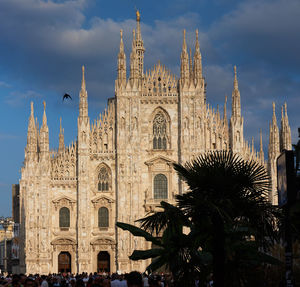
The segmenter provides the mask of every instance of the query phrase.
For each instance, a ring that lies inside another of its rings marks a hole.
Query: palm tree
[[[125,223],[117,222],[117,226],[122,229],[130,232],[135,236],[143,237],[148,241],[152,243],[153,247],[147,250],[135,250],[129,258],[132,260],[139,260],[153,258],[152,263],[147,267],[146,271],[154,271],[164,266],[171,271],[175,282],[175,286],[185,286],[189,287],[194,285],[196,274],[200,272],[204,273],[207,269],[208,264],[211,260],[211,255],[199,249],[199,243],[196,238],[195,233],[191,231],[187,234],[184,233],[183,228],[184,226],[189,228],[189,230],[193,230],[192,223],[186,215],[177,207],[166,202],[162,201],[160,206],[162,210],[137,221],[141,223],[141,228]]]
[[[179,175],[187,184],[190,191],[182,195],[177,196],[178,207],[195,225],[195,229],[207,234],[206,238],[201,242],[203,250],[211,251],[213,258],[213,264],[214,286],[219,287],[225,284],[226,265],[233,254],[241,253],[237,251],[242,249],[253,241],[256,247],[251,249],[266,262],[271,258],[264,254],[258,249],[267,250],[277,238],[276,221],[279,216],[279,210],[268,202],[268,197],[270,186],[270,181],[264,167],[253,161],[245,161],[238,155],[225,151],[218,151],[204,154],[184,165],[174,164],[175,169]]]

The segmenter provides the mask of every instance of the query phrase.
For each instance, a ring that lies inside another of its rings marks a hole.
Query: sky
[[[241,96],[242,114],[244,118],[244,136],[249,142],[254,136],[255,148],[259,147],[259,130],[262,129],[265,156],[267,156],[268,135],[269,131],[268,126],[272,116],[272,100],[276,103],[277,122],[280,126],[281,105],[287,102],[289,120],[292,132],[292,142],[296,143],[298,139],[297,129],[300,125],[300,54],[300,0],[155,0],[151,1],[139,0],[68,0],[0,0],[0,199],[0,216],[11,216],[11,184],[19,182],[26,141],[28,120],[30,113],[30,101],[34,102],[35,115],[41,125],[43,109],[42,101],[46,101],[46,110],[48,121],[50,141],[50,149],[58,148],[59,118],[62,117],[66,146],[76,139],[79,93],[81,82],[81,66],[85,64],[90,117],[93,122],[104,109],[108,98],[113,97],[120,37],[120,29],[124,30],[123,35],[128,66],[132,36],[132,31],[135,27],[135,7],[141,11],[141,28],[145,49],[145,69],[149,69],[159,61],[179,77],[183,29],[187,30],[187,43],[194,51],[195,41],[195,30],[199,29],[200,50],[202,55],[203,73],[207,83],[207,102],[223,110],[225,95],[228,95],[228,117],[230,117],[231,97],[233,85],[233,65],[237,66],[239,86]],[[74,100],[62,102],[63,93],[69,93]]]

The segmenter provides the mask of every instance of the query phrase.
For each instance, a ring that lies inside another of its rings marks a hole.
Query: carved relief
[[[116,247],[116,244],[114,240],[110,238],[98,238],[96,239],[90,243],[92,247],[93,251],[98,250],[107,250],[111,249],[111,250],[115,251]]]
[[[76,201],[68,197],[62,197],[58,199],[52,201],[54,205],[55,209],[56,210],[60,209],[62,207],[68,207],[72,209],[72,211],[74,206],[75,206]]]
[[[53,247],[54,251],[75,251],[76,249],[76,241],[74,239],[70,238],[57,238],[51,242],[51,244]]]

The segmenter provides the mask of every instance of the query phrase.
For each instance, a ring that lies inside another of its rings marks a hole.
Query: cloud
[[[0,140],[14,140],[18,138],[19,138],[19,136],[11,134],[0,133]],[[0,184],[1,186],[1,182]]]
[[[259,61],[263,62],[281,69],[295,70],[299,70],[300,62],[298,55],[300,48],[299,28],[300,24],[300,2],[297,0],[276,0],[272,1],[268,0],[259,1],[256,0],[252,1],[244,1],[233,10],[225,15],[211,27],[210,32],[212,39],[220,43],[219,49],[223,51],[224,57],[236,54],[239,50],[245,55],[241,61],[251,63],[254,58]]]
[[[128,68],[131,48],[132,30],[136,24],[134,19],[118,21],[96,17],[86,21],[84,13],[84,5],[82,1],[70,1],[59,3],[32,0],[26,1],[26,5],[20,0],[0,2],[0,30],[1,36],[0,43],[7,47],[16,45],[19,49],[4,50],[6,63],[13,61],[15,69],[8,71],[25,84],[32,83],[38,89],[54,90],[60,93],[68,91],[73,94],[78,93],[80,82],[80,68],[82,64],[86,65],[87,83],[90,99],[101,101],[114,95],[114,80],[116,76],[117,60],[119,45],[119,31],[121,27],[124,31],[124,37]],[[146,48],[145,61],[145,67],[149,68],[159,60],[178,74],[179,69],[183,27],[194,31],[199,19],[195,13],[190,13],[168,21],[155,21],[153,26],[142,23],[143,36]],[[188,32],[188,41],[194,46],[194,33]],[[204,34],[200,33],[200,39],[204,39]],[[201,45],[205,45],[205,41],[203,40]]]
[[[40,98],[43,96],[37,92],[32,90],[29,90],[24,92],[16,91],[10,93],[10,96],[6,97],[5,102],[6,103],[9,105],[14,106],[18,106],[24,104],[24,102],[29,100],[30,99]]]
[[[136,24],[134,19],[117,20],[95,17],[88,19],[84,13],[89,1],[68,1],[60,2],[33,0],[24,1],[18,0],[3,0],[0,4],[0,50],[3,56],[3,64],[8,68],[8,72],[25,85],[25,93],[17,92],[5,100],[7,104],[16,105],[29,98],[41,97],[41,93],[58,106],[63,93],[68,91],[73,97],[72,109],[77,105],[81,76],[81,65],[86,64],[86,76],[90,110],[99,112],[106,99],[114,95],[114,80],[116,75],[120,28],[124,29],[124,38],[127,61],[127,77],[129,73],[129,62],[131,46],[132,30]],[[279,0],[273,1],[266,0],[262,1],[243,1],[205,30],[199,30],[200,45],[203,61],[204,72],[207,82],[207,101],[214,104],[222,104],[226,93],[228,97],[228,111],[230,111],[230,101],[233,79],[232,65],[237,63],[242,105],[245,116],[245,131],[251,135],[257,134],[257,127],[262,122],[267,123],[271,116],[271,104],[274,99],[280,106],[287,99],[292,121],[299,121],[294,103],[298,103],[299,77],[292,78],[291,73],[299,68],[299,57],[294,59],[299,50],[300,40],[297,29],[300,25],[299,2],[294,0]],[[187,28],[187,38],[188,46],[194,48],[195,31],[201,21],[199,14],[195,11],[163,20],[155,20],[150,24],[141,23],[145,49],[145,68],[149,69],[159,60],[178,76],[179,72],[182,41],[182,30]],[[14,63],[10,69],[10,62]]]
[[[12,86],[4,81],[0,81],[0,87],[8,88],[12,88],[10,87]]]

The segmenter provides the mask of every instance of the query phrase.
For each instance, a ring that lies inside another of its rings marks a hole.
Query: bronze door
[[[110,271],[110,256],[108,252],[106,251],[102,251],[98,253],[98,259],[97,257],[98,265],[97,263],[98,268],[97,272],[104,272],[109,273]]]
[[[58,272],[63,273],[71,272],[71,256],[69,252],[61,252],[58,257]]]

